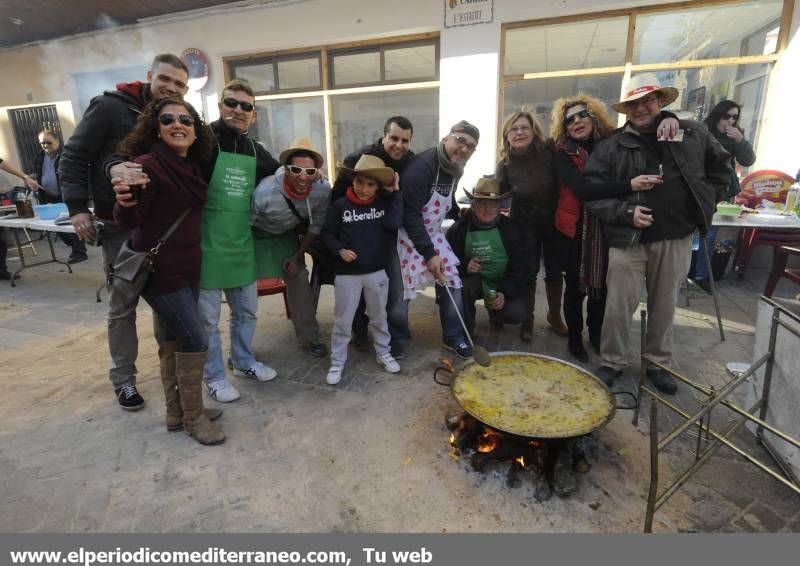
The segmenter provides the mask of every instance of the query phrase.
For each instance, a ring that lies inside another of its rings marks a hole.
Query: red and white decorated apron
[[[423,221],[436,253],[442,258],[442,268],[449,286],[453,288],[461,288],[462,284],[457,269],[459,262],[446,239],[441,225],[452,205],[452,196],[446,197],[434,190],[429,200],[421,210]],[[416,249],[405,228],[399,228],[397,245],[404,285],[404,299],[408,300],[416,297],[416,291],[434,283],[434,278],[428,270],[425,259]],[[438,172],[435,185],[438,187]],[[451,185],[451,194],[455,187]]]

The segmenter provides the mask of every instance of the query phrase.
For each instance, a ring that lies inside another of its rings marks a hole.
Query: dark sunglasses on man
[[[174,123],[176,119],[183,125],[188,127],[194,125],[194,118],[187,114],[181,114],[177,116],[171,113],[163,113],[159,115],[158,119],[161,124],[166,126],[170,125]]]
[[[575,120],[579,118],[584,119],[592,117],[592,115],[586,110],[582,110],[572,114],[565,117],[564,124],[567,126],[571,125]]]
[[[222,103],[229,108],[234,109],[238,106],[245,112],[251,112],[254,108],[253,104],[244,101],[240,101],[233,98],[227,97],[222,100]]]

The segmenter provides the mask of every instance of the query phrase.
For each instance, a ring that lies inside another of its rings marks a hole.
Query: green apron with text
[[[251,200],[255,185],[256,157],[226,152],[219,150],[208,191],[207,201],[203,213],[201,233],[202,263],[200,287],[204,289],[223,289],[241,287],[253,283],[256,278],[255,253],[249,220]]]
[[[258,278],[284,278],[282,266],[285,259],[294,254],[298,247],[299,243],[296,231],[292,229],[284,233],[275,235],[254,228],[253,233],[256,261],[256,270]]]
[[[483,297],[487,296],[488,291],[496,289],[505,274],[508,261],[508,255],[505,248],[498,227],[488,230],[482,230],[468,231],[465,241],[465,253],[467,257],[481,260],[481,274]]]

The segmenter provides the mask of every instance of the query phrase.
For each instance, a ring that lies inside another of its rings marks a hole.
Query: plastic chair
[[[288,302],[287,289],[285,281],[280,278],[263,278],[257,280],[257,297],[279,294],[283,295],[284,304],[287,319],[291,319],[291,314]]]
[[[739,242],[734,265],[738,274],[739,280],[743,278],[751,255],[754,247],[759,245],[772,247],[776,249],[782,246],[800,246],[800,231],[796,230],[766,229],[762,228],[743,228],[739,237]]]
[[[800,256],[800,248],[784,246],[774,248],[774,254],[772,268],[763,294],[767,297],[771,297],[776,287],[779,280],[784,277],[792,281],[797,284],[800,284],[800,269],[786,268],[787,261],[790,255],[796,256]]]

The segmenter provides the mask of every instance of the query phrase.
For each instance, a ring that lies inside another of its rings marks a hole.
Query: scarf
[[[463,168],[452,163],[446,153],[444,146],[444,142],[441,142],[437,147],[437,154],[440,168],[453,178],[457,178],[463,176]]]
[[[378,195],[376,191],[371,198],[365,200],[360,198],[355,192],[353,187],[351,186],[347,188],[346,195],[347,199],[352,203],[356,205],[363,206],[369,205],[375,202]]]
[[[307,199],[311,193],[311,188],[304,193],[300,193],[293,189],[291,185],[288,180],[289,171],[285,171],[283,186],[285,194],[294,200],[303,201]]]

